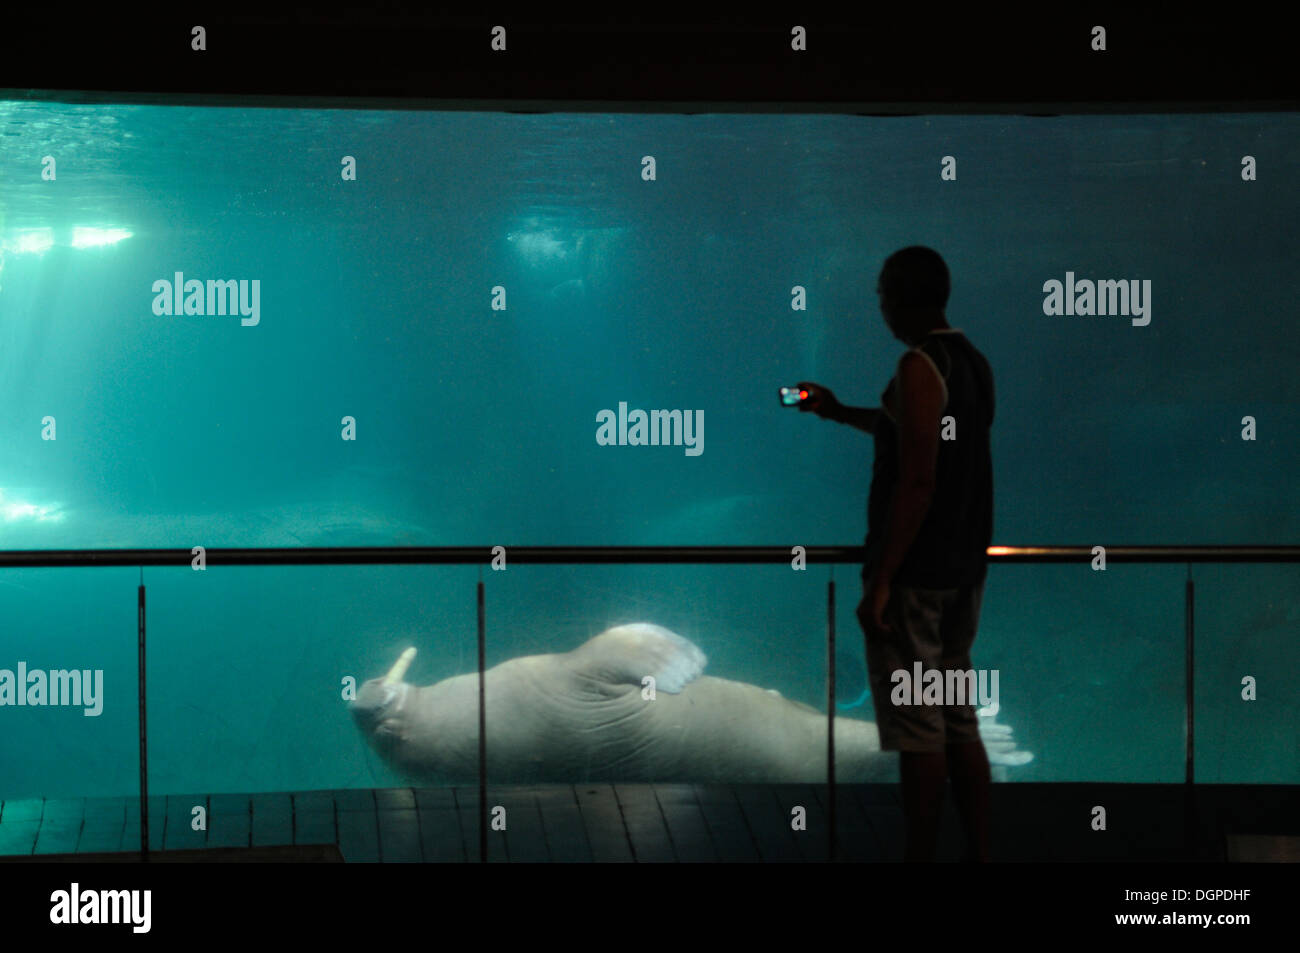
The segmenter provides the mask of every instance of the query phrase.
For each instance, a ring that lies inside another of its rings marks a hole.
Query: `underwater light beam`
[[[4,243],[3,249],[12,254],[44,254],[54,243],[52,230],[48,228],[43,228],[18,233],[12,241]]]
[[[78,226],[73,229],[71,247],[77,248],[100,247],[117,243],[134,235],[129,230],[121,228],[102,228]]]

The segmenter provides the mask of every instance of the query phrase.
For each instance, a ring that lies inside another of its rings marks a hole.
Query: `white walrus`
[[[507,783],[605,781],[817,783],[826,780],[826,715],[751,684],[702,675],[707,657],[694,643],[658,625],[639,623],[612,627],[570,652],[518,657],[486,671],[487,772],[490,780]],[[366,681],[349,708],[372,745],[397,771],[417,783],[452,783],[476,779],[478,768],[478,673],[452,677],[426,687],[414,687],[403,680],[417,650],[408,647],[386,676]],[[875,723],[837,716],[835,723],[837,780],[848,782],[897,779],[897,753],[881,751]],[[1014,748],[1009,729],[982,717],[982,733],[993,764],[1023,764],[1033,756]],[[643,688],[646,675],[654,678],[654,698]]]

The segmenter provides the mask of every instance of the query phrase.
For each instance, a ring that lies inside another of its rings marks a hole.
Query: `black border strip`
[[[1097,102],[1113,104],[1102,111],[1160,111],[1242,109],[1242,102],[1270,102],[1263,108],[1293,110],[1300,101],[1300,73],[1294,69],[1293,33],[1280,15],[1204,17],[1192,11],[1070,10],[1043,5],[1012,10],[882,9],[875,5],[821,16],[796,6],[738,15],[693,8],[688,15],[639,7],[573,16],[557,10],[519,14],[490,9],[459,14],[387,3],[377,9],[203,10],[189,5],[151,13],[128,9],[51,16],[48,9],[19,4],[6,12],[0,36],[0,90],[78,90],[122,101],[148,93],[168,93],[171,104],[192,96],[237,97],[262,94],[285,97],[409,98],[473,103],[449,108],[535,108],[540,101],[608,111],[717,111],[718,104],[777,103],[780,111],[855,111],[866,103],[908,104],[910,111],[988,112],[1013,102],[1017,111],[1078,110]],[[807,50],[791,50],[791,29],[797,24],[807,30]],[[191,50],[191,31],[196,24],[206,29],[206,51]],[[490,49],[494,26],[506,28],[506,51]],[[1106,28],[1106,51],[1091,49],[1095,26]]]

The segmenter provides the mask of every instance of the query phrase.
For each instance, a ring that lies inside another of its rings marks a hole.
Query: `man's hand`
[[[864,628],[889,633],[894,630],[883,620],[883,615],[890,598],[890,581],[877,573],[870,578],[865,588],[864,596],[858,607],[857,615]]]
[[[809,397],[798,405],[799,412],[812,412],[823,418],[835,420],[842,409],[841,404],[830,389],[811,382],[798,382],[798,388],[809,391]]]

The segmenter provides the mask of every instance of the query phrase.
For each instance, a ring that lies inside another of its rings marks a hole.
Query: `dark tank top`
[[[993,505],[990,429],[994,414],[993,374],[987,361],[957,329],[942,329],[930,332],[918,348],[931,359],[945,382],[948,396],[941,417],[955,417],[956,439],[943,440],[941,424],[933,497],[923,523],[893,579],[895,584],[926,588],[954,588],[983,580],[987,569],[987,548],[991,540]],[[889,509],[899,473],[899,419],[898,378],[896,373],[881,397],[881,410],[874,432],[875,456],[868,505],[865,576],[879,560],[888,529]]]

